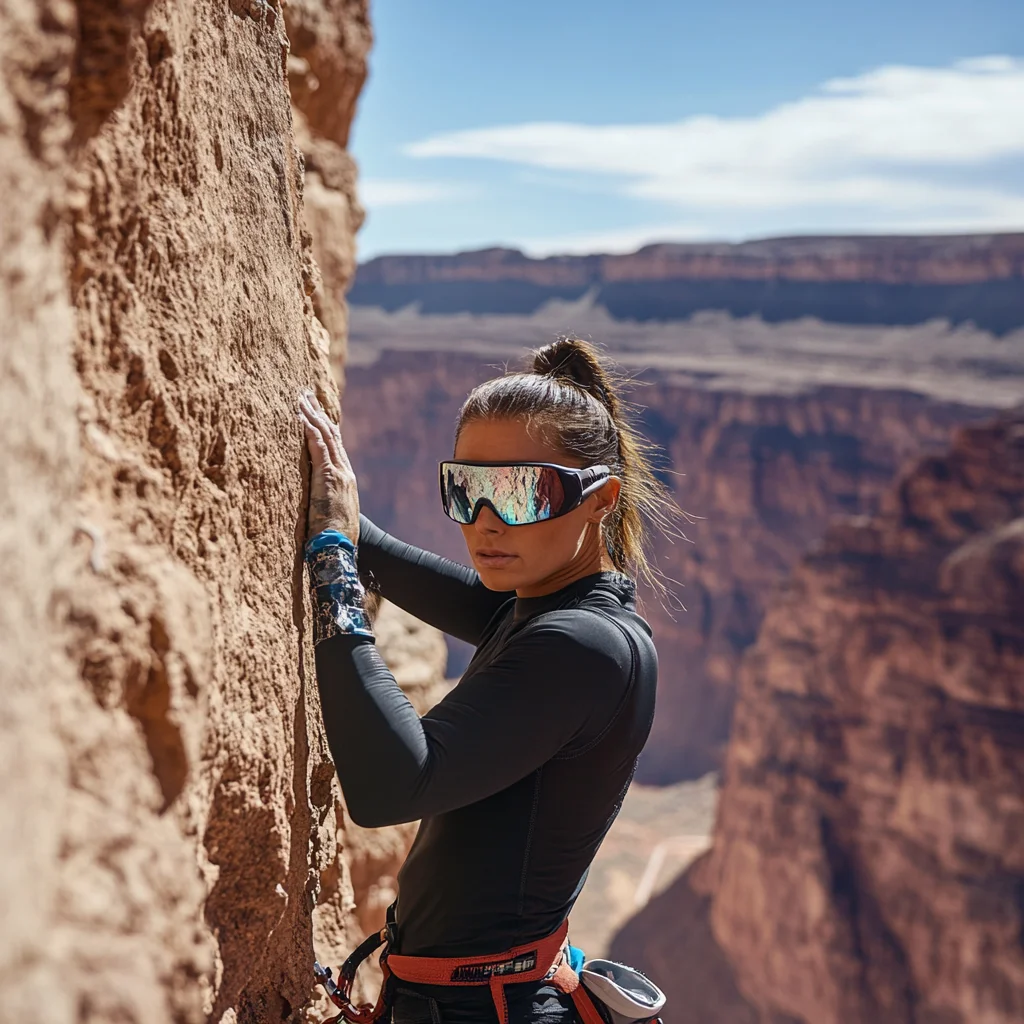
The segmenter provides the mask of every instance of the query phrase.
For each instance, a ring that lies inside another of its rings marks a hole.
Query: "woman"
[[[423,818],[399,879],[394,957],[472,957],[512,950],[562,929],[599,845],[617,815],[652,723],[658,663],[649,625],[636,613],[634,574],[651,575],[643,550],[645,517],[663,523],[672,506],[645,458],[646,447],[624,418],[611,378],[589,344],[564,337],[536,353],[531,373],[510,373],[474,388],[458,415],[454,459],[440,466],[444,511],[461,525],[473,570],[398,541],[359,514],[356,482],[336,426],[309,394],[300,405],[313,465],[308,551],[317,610],[316,667],[326,731],[350,815],[360,825],[374,827]],[[458,686],[422,719],[417,715],[377,653],[362,603],[364,582],[419,618],[477,647]],[[499,995],[482,986],[464,987],[408,982],[392,978],[393,1022],[481,1023],[498,1020]],[[578,1020],[573,998],[550,978],[506,985],[508,1021],[553,1024]]]

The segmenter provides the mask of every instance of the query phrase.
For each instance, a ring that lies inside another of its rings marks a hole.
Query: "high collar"
[[[632,579],[616,571],[606,570],[584,576],[549,594],[536,597],[516,598],[513,621],[520,622],[546,611],[578,605],[588,594],[599,592],[618,602],[621,606],[630,609],[635,609],[636,585]]]

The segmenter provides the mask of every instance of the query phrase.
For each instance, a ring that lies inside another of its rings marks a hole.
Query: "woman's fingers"
[[[324,414],[316,409],[307,398],[300,406],[300,415],[305,427],[307,438],[319,448],[322,447],[325,457],[326,467],[333,468],[337,461],[332,450],[329,422]]]
[[[305,403],[306,417],[314,425],[321,435],[330,455],[330,463],[332,467],[341,470],[352,470],[342,442],[340,428],[330,418],[317,399],[310,391],[304,395]]]
[[[359,508],[357,482],[342,441],[339,427],[331,419],[311,391],[300,393],[298,404],[298,417],[303,427],[312,464],[308,516],[308,530],[310,536],[325,529],[339,529],[354,541],[358,536],[358,522]]]
[[[325,472],[331,469],[331,459],[329,450],[318,427],[303,415],[300,419],[302,423],[311,460],[315,472]]]
[[[331,457],[329,449],[319,429],[308,421],[304,421],[304,427],[311,458],[313,462],[315,471],[325,472],[333,469],[331,462]]]

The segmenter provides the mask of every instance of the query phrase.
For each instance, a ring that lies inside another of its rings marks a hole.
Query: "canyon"
[[[461,538],[436,507],[436,461],[450,451],[457,407],[472,385],[522,363],[527,350],[564,331],[601,342],[631,382],[635,417],[663,451],[661,469],[682,507],[700,517],[687,527],[690,543],[661,544],[658,559],[685,610],[644,596],[662,661],[658,715],[637,779],[665,786],[660,845],[649,841],[641,804],[625,808],[602,848],[575,913],[578,937],[599,952],[638,966],[666,987],[671,1024],[1009,1023],[1020,1016],[1024,988],[1019,945],[1021,741],[1019,554],[1016,549],[1020,426],[985,428],[993,413],[1024,402],[1024,334],[933,321],[906,326],[831,324],[810,317],[784,323],[703,311],[680,323],[628,322],[613,316],[591,292],[573,300],[547,299],[531,313],[425,312],[424,307],[352,309],[345,433],[359,468],[366,512],[404,538],[464,561]],[[659,845],[695,863],[627,919]],[[710,837],[699,834],[699,805],[683,781],[723,768],[720,810]],[[974,564],[983,548],[985,568],[955,572],[939,564]],[[862,535],[900,535],[866,551]],[[448,671],[457,672],[464,652],[453,650]],[[633,790],[637,801],[655,800],[642,784]],[[995,524],[998,540],[973,536]]]
[[[435,463],[450,452],[456,408],[470,388],[563,329],[601,341],[634,383],[635,416],[664,453],[658,469],[693,519],[687,537],[656,552],[675,596],[665,607],[644,595],[663,661],[660,711],[639,778],[675,789],[637,792],[593,882],[609,898],[659,841],[654,816],[701,848],[715,798],[708,770],[725,772],[712,846],[680,880],[649,879],[650,901],[613,941],[613,950],[656,974],[673,996],[671,1021],[1008,1023],[1021,1017],[1021,786],[1022,429],[1011,409],[1024,399],[1021,235],[926,239],[785,239],[734,246],[656,246],[633,255],[531,260],[506,249],[451,257],[387,257],[356,270],[355,234],[363,220],[348,136],[372,38],[366,0],[0,0],[0,315],[0,448],[0,767],[0,1021],[72,1022],[249,1023],[317,1017],[326,1007],[311,982],[313,956],[335,964],[381,920],[416,824],[366,831],[349,821],[320,723],[302,558],[309,469],[294,402],[310,386],[342,421],[370,518],[406,539],[462,559],[461,536],[438,508]],[[465,653],[387,603],[375,617],[379,648],[420,712],[445,695]],[[598,904],[580,904],[596,942],[609,939]],[[368,970],[356,993],[369,998],[376,979]],[[665,810],[677,792],[695,805]]]
[[[377,257],[359,268],[349,297],[354,306],[380,307],[390,312],[413,304],[421,313],[532,314],[550,300],[574,301],[588,295],[618,320],[660,321],[685,319],[704,310],[720,310],[735,316],[758,316],[771,323],[811,316],[835,323],[907,325],[934,319],[973,323],[1000,335],[1024,324],[1024,234],[937,237],[817,237],[769,239],[733,244],[655,244],[628,255],[556,256],[535,260],[516,250],[497,248],[451,255]]]
[[[443,515],[437,495],[436,463],[451,452],[456,411],[471,387],[521,362],[527,349],[566,329],[601,342],[635,386],[628,395],[644,434],[662,448],[660,470],[680,506],[697,518],[685,528],[689,541],[660,542],[654,553],[672,591],[667,602],[643,593],[644,609],[654,628],[661,662],[658,714],[637,778],[662,784],[698,777],[722,764],[740,661],[755,639],[775,588],[836,513],[870,514],[898,469],[923,452],[942,449],[954,427],[1024,399],[1024,330],[997,339],[987,332],[932,324],[911,328],[838,327],[810,322],[774,325],[709,315],[683,325],[627,325],[588,304],[552,304],[530,317],[393,313],[352,308],[343,430],[360,481],[362,508],[376,523],[405,540],[465,561],[461,532]],[[452,641],[449,674],[459,674],[467,654]]]
[[[664,979],[676,1024],[714,1020],[720,1024],[903,1024],[908,1021],[1009,1024],[1024,1017],[1024,859],[1024,410],[958,432],[947,452],[920,460],[885,491],[876,515],[839,517],[790,574],[745,660],[711,851],[621,930],[611,953]]]

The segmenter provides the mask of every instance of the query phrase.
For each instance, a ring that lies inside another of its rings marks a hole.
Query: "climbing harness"
[[[390,996],[389,972],[387,966],[386,950],[381,956],[381,968],[384,976],[380,994],[376,1004],[352,1004],[351,991],[357,969],[365,959],[388,940],[389,930],[386,926],[378,933],[371,934],[350,954],[340,969],[337,983],[333,980],[331,968],[322,966],[318,961],[314,963],[314,972],[317,982],[321,984],[334,1004],[342,1011],[324,1024],[334,1024],[341,1021],[348,1021],[354,1024],[373,1024],[381,1018],[389,1008]]]
[[[365,939],[343,963],[336,983],[330,969],[314,963],[315,977],[341,1012],[325,1024],[347,1021],[353,1024],[374,1024],[385,1019],[390,1009],[393,979],[422,984],[461,986],[489,985],[500,1023],[509,1024],[508,1007],[504,986],[529,981],[548,981],[566,995],[570,993],[583,1024],[663,1024],[657,1015],[666,1002],[664,994],[639,971],[611,961],[596,959],[574,966],[583,959],[582,954],[567,942],[568,920],[547,937],[497,954],[459,958],[440,958],[399,955],[388,951],[395,942],[394,904],[388,911],[388,925]],[[354,1004],[350,996],[357,969],[363,961],[381,946],[380,965],[384,979],[376,1004]]]

